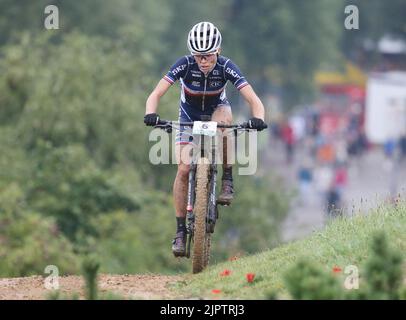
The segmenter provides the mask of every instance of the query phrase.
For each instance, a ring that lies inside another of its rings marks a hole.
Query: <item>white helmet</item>
[[[208,54],[217,52],[221,45],[222,38],[220,33],[218,29],[212,23],[208,22],[200,22],[194,26],[189,33],[187,42],[188,48],[192,55],[197,54]]]

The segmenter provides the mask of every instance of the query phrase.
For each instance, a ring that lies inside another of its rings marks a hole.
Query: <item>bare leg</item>
[[[176,145],[175,150],[178,163],[178,168],[175,180],[173,186],[173,195],[174,203],[175,207],[176,217],[186,217],[187,198],[188,184],[188,179],[190,167],[190,161],[189,150],[191,149],[191,145]]]
[[[189,169],[188,166],[180,164],[178,168],[177,174],[173,186],[173,194],[175,207],[176,217],[185,217],[186,215],[187,198],[188,178]]]
[[[223,105],[225,106],[219,106],[215,111],[212,116],[212,121],[215,121],[222,124],[231,124],[232,122],[232,116],[231,107],[229,106]],[[232,143],[232,136],[223,135],[222,138],[222,142],[223,148],[222,152],[223,158],[223,170],[227,168],[231,168],[232,165],[227,163],[229,159],[228,156],[228,150],[227,146]],[[224,129],[220,129],[223,131],[224,133]]]
[[[176,145],[175,150],[177,158],[178,168],[176,177],[173,186],[173,194],[177,225],[177,230],[176,235],[172,243],[172,251],[175,257],[180,257],[185,255],[186,251],[186,227],[185,222],[187,202],[188,179],[190,168],[190,153],[191,145]]]
[[[224,205],[228,205],[232,202],[234,192],[233,188],[232,175],[232,163],[228,153],[231,150],[228,150],[228,146],[231,146],[233,142],[232,135],[226,134],[223,133],[221,137],[222,141],[223,148],[218,152],[222,152],[223,168],[222,185],[222,189],[220,194],[217,200],[220,204]],[[228,106],[222,106],[217,108],[215,112],[213,113],[212,120],[223,124],[232,124],[232,117],[231,108]],[[224,129],[221,130],[224,132]]]

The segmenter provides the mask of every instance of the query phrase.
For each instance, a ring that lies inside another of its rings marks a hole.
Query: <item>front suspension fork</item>
[[[209,193],[210,199],[209,197],[208,212],[208,226],[212,225],[213,226],[209,228],[209,232],[213,233],[214,229],[214,225],[216,221],[217,217],[217,210],[216,191],[217,169],[217,168],[216,164],[212,164],[211,167],[210,173],[211,175],[210,180]]]
[[[186,253],[186,257],[189,258],[190,256],[191,241],[193,237],[194,225],[194,218],[193,207],[195,198],[195,194],[196,172],[197,167],[196,163],[192,162],[189,173],[188,187],[187,208],[186,222],[187,236]]]
[[[214,231],[214,226],[218,217],[216,194],[217,169],[216,160],[216,152],[217,148],[216,141],[215,137],[212,137],[212,151],[211,156],[212,156],[210,168],[210,180],[209,193],[208,216],[208,232],[213,233]]]

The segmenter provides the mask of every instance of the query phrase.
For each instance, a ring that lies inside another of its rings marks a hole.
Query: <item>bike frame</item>
[[[198,159],[205,156],[205,136],[200,134],[201,147],[199,156],[192,159],[191,167],[189,172],[188,187],[186,226],[188,237],[186,255],[189,259],[190,255],[190,243],[193,238],[194,222],[194,215],[193,211],[195,198],[196,172]],[[217,147],[215,144],[215,137],[212,137],[212,148],[211,153],[212,157],[210,166],[209,177],[209,192],[208,199],[209,199],[206,223],[207,232],[213,233],[215,224],[218,216],[216,197],[217,166],[215,163]]]
[[[195,217],[193,212],[195,200],[196,174],[197,166],[199,158],[205,157],[205,140],[207,136],[203,135],[200,135],[200,144],[201,146],[199,155],[193,158],[190,167],[188,182],[187,210],[186,219],[187,240],[186,257],[190,259],[190,252],[191,244],[194,234],[194,223]],[[208,205],[206,219],[206,232],[213,233],[216,222],[218,218],[218,211],[216,197],[217,166],[215,162],[217,154],[217,146],[215,143],[215,137],[211,137],[212,141],[211,146],[211,154],[212,158],[210,163],[209,178],[209,186]],[[194,122],[177,122],[164,120],[160,120],[156,127],[160,128],[170,133],[174,125],[175,124],[181,126],[193,126]],[[233,129],[235,148],[235,153],[237,148],[236,139],[238,130],[248,130],[248,123],[244,123],[242,124],[229,125],[221,124],[216,125],[219,128],[229,128]],[[203,119],[202,117],[202,121],[209,121],[209,118]]]

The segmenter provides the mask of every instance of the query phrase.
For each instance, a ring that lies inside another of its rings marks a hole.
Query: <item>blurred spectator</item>
[[[320,196],[324,199],[326,193],[331,185],[331,184],[333,177],[333,172],[331,167],[325,165],[321,165],[323,166],[316,167],[314,173],[314,178],[315,186]]]
[[[314,138],[310,136],[305,136],[303,143],[304,150],[306,151],[306,156],[308,156],[312,161],[316,160],[316,154],[317,148],[316,143]]]
[[[394,157],[395,159],[396,145],[396,139],[392,138],[390,138],[385,141],[383,145],[383,149],[385,156],[385,160],[383,164],[383,169],[388,172],[393,172],[393,171],[395,164]]]
[[[348,143],[348,155],[352,156],[353,157],[357,156],[360,154],[359,145],[360,140],[359,139],[359,135],[357,131],[355,130],[350,130],[348,133],[347,139]]]
[[[306,133],[306,124],[305,120],[303,116],[298,114],[298,115],[293,116],[290,120],[290,125],[293,131],[293,134],[295,138],[295,142],[301,141],[304,137]]]
[[[392,159],[395,151],[396,145],[396,140],[392,138],[391,138],[387,140],[386,140],[383,147],[384,149],[384,153],[385,155],[388,159]]]
[[[310,125],[310,134],[313,136],[317,136],[319,133],[319,126],[320,116],[318,112],[316,111],[315,111],[311,114]]]
[[[268,134],[269,140],[269,147],[272,149],[276,148],[279,143],[280,137],[280,126],[278,122],[276,121],[272,121],[270,124],[270,129]]]
[[[285,145],[286,155],[286,163],[291,164],[293,159],[294,147],[294,142],[295,142],[293,129],[292,128],[288,121],[285,121],[282,125],[281,129],[281,133],[282,139]]]
[[[364,129],[362,129],[359,136],[360,145],[361,145],[363,151],[367,151],[369,149],[370,145],[368,140]]]
[[[325,143],[320,146],[317,152],[317,158],[319,162],[323,164],[327,164],[332,163],[335,159],[335,152],[333,144],[329,142],[330,143]]]
[[[272,122],[270,128],[271,126],[270,130],[271,128],[272,135],[275,139],[280,138],[280,125],[277,121],[273,121],[275,122]]]
[[[339,194],[340,198],[342,198],[344,188],[347,186],[348,178],[347,166],[343,163],[338,163],[336,168],[334,180],[334,184]]]
[[[346,143],[345,139],[339,139],[336,143],[336,160],[340,163],[345,163],[348,159],[348,151],[347,141]]]
[[[307,160],[299,167],[298,174],[299,186],[302,203],[308,203],[310,199],[311,195],[310,189],[312,180],[313,179],[311,166],[309,160]]]
[[[400,138],[400,143],[399,141],[400,145],[401,155],[402,159],[406,158],[406,135],[405,135]]]
[[[333,183],[329,189],[326,195],[327,209],[327,213],[330,218],[339,215],[341,212],[341,196],[337,188],[336,188]]]

